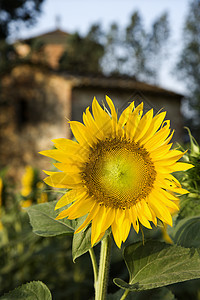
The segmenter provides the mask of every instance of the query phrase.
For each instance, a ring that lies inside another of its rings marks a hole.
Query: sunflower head
[[[106,230],[111,227],[114,239],[118,247],[127,239],[131,226],[138,232],[141,225],[152,229],[152,224],[157,225],[157,220],[172,226],[172,219],[171,214],[179,210],[177,195],[188,193],[188,191],[182,188],[179,182],[171,173],[189,169],[194,167],[189,163],[176,162],[185,154],[180,151],[171,149],[172,145],[170,141],[173,135],[170,129],[170,121],[164,121],[166,113],[162,112],[154,115],[152,109],[143,115],[143,103],[135,107],[133,102],[118,116],[111,98],[105,97],[111,112],[108,112],[101,107],[95,97],[92,103],[92,115],[88,107],[83,114],[83,124],[75,121],[70,122],[71,129],[77,142],[64,138],[53,140],[56,149],[39,152],[58,161],[55,165],[59,172],[46,172],[49,176],[45,179],[46,183],[54,187],[71,189],[57,202],[56,209],[60,208],[72,203],[70,207],[66,208],[58,215],[57,219],[67,218],[72,219],[87,215],[86,219],[76,232],[83,230],[87,225],[92,224],[91,242],[92,246],[104,236]]]

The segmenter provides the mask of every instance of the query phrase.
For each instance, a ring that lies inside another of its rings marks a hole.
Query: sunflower
[[[170,129],[170,120],[163,121],[167,112],[161,112],[153,116],[153,108],[143,115],[143,103],[135,107],[133,102],[126,108],[118,118],[114,105],[110,98],[106,97],[110,112],[100,106],[95,97],[92,103],[92,115],[88,107],[83,115],[83,124],[76,121],[70,121],[70,126],[77,142],[63,138],[53,140],[56,149],[39,152],[56,160],[55,166],[60,172],[45,172],[49,176],[44,181],[50,186],[69,189],[60,199],[54,209],[58,209],[72,203],[59,214],[56,219],[75,219],[87,215],[85,220],[75,233],[80,232],[91,223],[91,242],[92,246],[103,237],[107,229],[111,228],[114,239],[118,247],[127,239],[132,225],[138,234],[141,225],[151,229],[153,223],[156,227],[158,219],[165,224],[172,226],[172,213],[179,210],[178,195],[189,193],[182,188],[179,182],[171,173],[189,169],[194,166],[188,163],[176,162],[185,154],[178,150],[170,150],[173,143],[169,143],[173,135]]]

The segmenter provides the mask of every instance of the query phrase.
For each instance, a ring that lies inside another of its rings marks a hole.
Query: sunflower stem
[[[129,289],[126,289],[124,293],[120,299],[121,300],[127,299],[126,298],[130,291]]]
[[[94,287],[96,291],[96,286],[98,278],[98,268],[95,254],[93,248],[92,248],[88,250],[90,251],[89,252],[92,264],[94,277]]]
[[[98,280],[96,285],[95,296],[95,300],[105,300],[107,288],[108,280],[108,275],[110,263],[111,243],[111,239],[110,235],[107,235],[101,242],[101,249],[99,267]]]

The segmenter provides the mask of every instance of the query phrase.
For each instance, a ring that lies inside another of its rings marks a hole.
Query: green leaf
[[[49,237],[58,235],[63,234],[72,234],[74,230],[74,221],[69,220],[67,219],[59,220],[55,220],[57,214],[54,209],[57,202],[58,201],[54,201],[46,203],[31,206],[26,209],[30,218],[30,222],[33,228],[33,232],[38,235],[45,237]]]
[[[49,290],[45,284],[39,281],[32,281],[34,282],[27,283],[21,286],[10,292],[5,294],[1,297],[0,296],[0,300],[50,300],[52,299],[51,294]]]
[[[175,243],[184,247],[192,247],[199,248],[200,246],[200,216],[195,216],[197,217],[192,217],[184,219],[178,222],[178,223],[174,229],[173,235],[173,239]]]
[[[118,278],[114,279],[115,284],[124,289],[129,289],[132,291],[138,291],[151,289],[164,286],[175,283],[193,279],[200,278],[200,273],[199,269],[200,261],[200,254],[199,249],[188,249],[180,246],[167,244],[157,241],[147,241],[144,246],[140,241],[125,248],[124,253],[124,257],[130,276],[129,284]]]
[[[171,291],[165,287],[161,288],[159,288],[145,291],[137,292],[133,292],[129,293],[126,297],[126,300],[167,300],[175,300],[175,297]],[[114,294],[109,294],[107,298],[107,300],[120,300],[124,292],[125,291],[120,290]]]
[[[85,253],[90,249],[92,248],[91,245],[91,224],[89,224],[84,230],[79,233],[73,235],[72,251],[73,261],[75,261],[75,259],[79,257]],[[85,221],[86,217],[86,216],[83,217],[76,220],[76,224],[75,229],[79,228],[81,224]],[[109,229],[105,232],[104,237],[111,233]],[[96,246],[99,242],[95,244]]]
[[[87,226],[85,230],[81,231],[80,233],[74,234],[73,239],[72,247],[72,251],[73,261],[75,261],[75,259],[79,257],[85,253],[90,249],[91,249],[91,225]],[[83,223],[86,217],[83,217],[76,220],[76,229]]]

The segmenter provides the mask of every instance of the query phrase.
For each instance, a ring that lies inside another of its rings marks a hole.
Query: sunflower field
[[[92,105],[93,118],[88,109],[83,116],[84,125],[74,121],[70,124],[76,140],[57,139],[53,141],[57,149],[41,151],[41,154],[53,158],[52,171],[46,171],[47,176],[43,182],[41,172],[32,166],[26,166],[19,188],[7,179],[7,169],[0,170],[0,300],[23,299],[55,300],[74,299],[116,300],[120,299],[153,300],[200,300],[200,147],[187,128],[190,141],[187,145],[173,145],[172,151],[169,143],[172,136],[168,121],[164,121],[165,113],[154,115],[151,110],[142,117],[142,104],[136,107],[132,104],[124,111],[118,120],[112,100],[107,99],[110,112],[100,107],[95,98]]]

